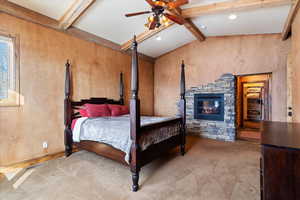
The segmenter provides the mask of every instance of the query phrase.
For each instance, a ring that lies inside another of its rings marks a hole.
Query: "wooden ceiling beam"
[[[59,21],[59,24],[60,28],[65,30],[72,26],[80,16],[82,16],[85,11],[96,1],[94,0],[75,0],[74,2],[62,17]]]
[[[148,30],[136,36],[136,41],[139,43],[141,43],[151,37],[155,35],[169,27],[175,24],[173,22],[166,26],[165,25],[161,25],[159,28],[152,30]],[[121,46],[121,50],[125,51],[131,48],[132,43],[132,39],[126,42],[122,45]]]
[[[192,19],[186,19],[187,23],[184,24],[185,27],[200,41],[204,41],[206,39],[204,35],[199,29],[191,20]]]
[[[295,17],[296,17],[298,10],[299,12],[300,4],[300,0],[297,0],[294,4],[290,10],[289,14],[284,26],[282,33],[282,40],[285,40],[289,38],[291,31],[292,27],[292,23],[293,23]]]
[[[190,18],[186,18],[182,16],[182,9],[180,8],[176,8],[168,11],[170,11],[170,12],[180,18],[181,18],[182,21],[184,21],[184,23],[183,25],[196,37],[199,41],[203,41],[205,40],[205,36],[204,35],[199,29],[192,21]]]
[[[92,42],[101,46],[104,46],[111,49],[122,52],[126,54],[130,54],[130,52],[125,52],[121,51],[121,46],[118,44],[95,35],[84,31],[74,27],[72,27],[66,30],[62,30],[59,25],[59,21],[51,18],[44,15],[23,7],[13,3],[6,0],[0,0],[0,14],[3,13],[26,21],[40,25],[44,27],[50,28],[55,30],[72,36],[89,42]],[[149,56],[141,54],[138,54],[141,58],[150,62],[154,63],[156,59]]]
[[[196,6],[191,8],[183,9],[182,12],[182,16],[185,18],[192,18],[204,15],[220,13],[229,11],[231,12],[236,11],[240,11],[253,9],[269,7],[273,7],[292,4],[294,0],[236,0],[232,1],[229,1],[217,3],[206,5]]]

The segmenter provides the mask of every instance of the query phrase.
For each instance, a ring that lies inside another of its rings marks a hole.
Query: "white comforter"
[[[86,140],[95,141],[111,145],[115,148],[120,150],[126,153],[125,159],[128,164],[129,162],[130,149],[132,142],[130,138],[130,119],[129,115],[125,115],[117,117],[107,117],[89,118],[83,117],[78,119],[73,130],[73,142],[79,142],[82,140]],[[155,117],[141,116],[141,126],[173,119],[169,117]],[[152,143],[156,143],[166,139],[174,135],[175,134],[179,134],[179,130],[170,135],[159,136],[159,140],[155,139],[155,140],[151,139]],[[143,144],[144,148],[145,148],[151,144]]]

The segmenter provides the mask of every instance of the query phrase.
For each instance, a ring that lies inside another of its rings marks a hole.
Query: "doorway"
[[[271,81],[272,73],[265,73],[263,74],[257,74],[243,75],[237,76],[237,99],[236,104],[237,121],[237,125],[238,131],[237,138],[240,139],[247,140],[260,141],[261,136],[260,127],[260,121],[265,120],[271,120]]]

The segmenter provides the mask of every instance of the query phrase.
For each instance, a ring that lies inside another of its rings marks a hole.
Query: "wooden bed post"
[[[121,71],[120,76],[120,91],[119,92],[120,96],[120,100],[119,100],[121,105],[124,105],[124,85],[123,78],[123,74]]]
[[[137,46],[136,37],[135,35],[133,40],[132,47],[132,59],[131,80],[131,89],[130,110],[130,131],[132,143],[131,150],[130,166],[132,174],[132,180],[133,182],[132,189],[135,193],[139,188],[138,182],[139,180],[139,172],[141,167],[139,162],[140,160],[139,156],[140,152],[140,148],[138,143],[139,139],[140,125],[140,101],[138,97],[139,84],[138,65],[138,59]]]
[[[70,65],[69,60],[68,60],[65,66],[66,66],[65,85],[65,90],[64,109],[64,123],[65,127],[64,134],[65,152],[65,156],[69,157],[72,153],[72,142],[73,144],[71,127],[72,120],[72,116],[71,97],[71,84]]]
[[[185,90],[185,66],[184,61],[182,61],[181,68],[181,72],[180,89],[180,96],[179,107],[180,115],[182,118],[181,134],[182,134],[181,152],[182,155],[186,154],[185,153],[185,146],[186,140],[185,142],[186,132],[186,107]]]

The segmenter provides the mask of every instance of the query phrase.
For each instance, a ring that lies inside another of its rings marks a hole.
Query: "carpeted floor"
[[[0,200],[64,200],[68,199],[77,200],[124,200],[128,199],[133,200],[229,200],[256,200],[260,199],[259,187],[259,145],[244,141],[238,141],[234,143],[188,137],[188,153],[183,157],[176,151],[165,156],[144,167],[141,171],[140,186],[140,190],[136,193],[130,192],[131,180],[131,175],[128,168],[115,162],[85,151],[78,152],[67,158],[61,158],[47,162],[23,172],[23,177],[26,175],[25,181],[20,184],[16,184],[17,179],[20,179],[20,175],[10,181],[3,179],[0,183]]]

